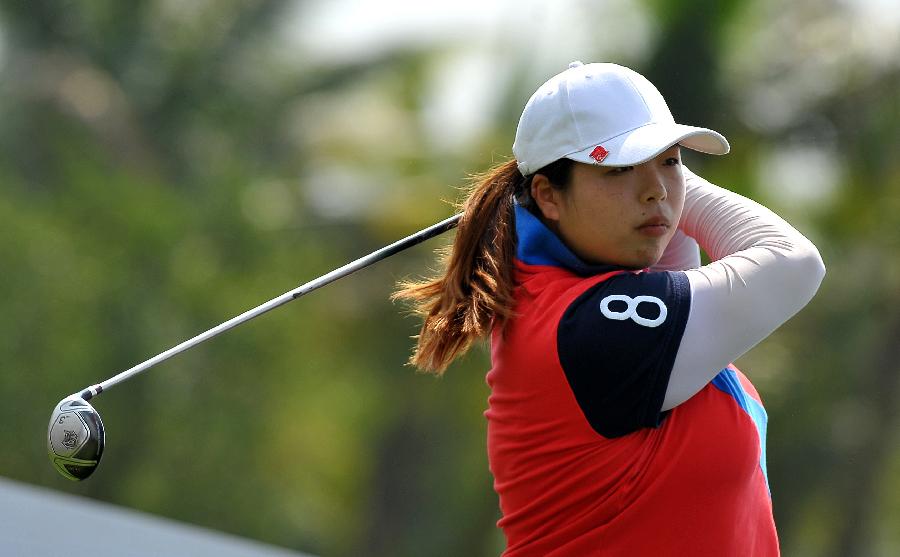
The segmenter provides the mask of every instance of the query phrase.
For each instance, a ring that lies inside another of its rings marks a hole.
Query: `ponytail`
[[[525,179],[518,170],[516,159],[496,166],[483,175],[475,176],[461,205],[462,214],[451,250],[443,259],[445,269],[442,275],[422,282],[401,283],[391,299],[411,301],[415,313],[423,317],[423,323],[410,364],[439,376],[455,358],[465,353],[474,341],[485,336],[496,326],[502,327],[514,312],[514,256],[516,248],[513,195],[521,192]]]

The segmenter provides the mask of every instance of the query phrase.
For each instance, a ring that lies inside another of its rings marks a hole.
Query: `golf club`
[[[112,387],[182,352],[237,326],[330,283],[456,227],[462,215],[457,214],[349,263],[266,302],[173,347],[104,381],[86,388],[63,399],[56,405],[51,415],[48,430],[48,450],[50,459],[60,474],[73,481],[83,480],[90,476],[98,465],[105,446],[105,431],[99,414],[88,401]]]

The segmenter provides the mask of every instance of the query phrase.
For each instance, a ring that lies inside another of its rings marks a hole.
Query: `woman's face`
[[[676,144],[648,162],[630,167],[608,167],[578,163],[573,164],[569,186],[563,190],[554,189],[542,175],[536,175],[532,183],[532,195],[543,213],[546,222],[571,250],[585,262],[609,264],[636,269],[646,268],[656,263],[676,230],[683,209],[685,186],[680,157],[680,149]]]

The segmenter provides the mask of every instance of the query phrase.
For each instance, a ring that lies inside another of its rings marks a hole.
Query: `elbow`
[[[817,248],[812,243],[807,241],[805,248],[801,250],[796,259],[796,293],[799,299],[804,300],[804,304],[811,300],[818,290],[824,278],[826,271],[824,262]]]
[[[815,284],[816,291],[826,275],[826,268],[823,260],[817,248],[810,242],[809,248],[809,252],[807,256],[808,260],[806,264],[809,270],[808,271]]]

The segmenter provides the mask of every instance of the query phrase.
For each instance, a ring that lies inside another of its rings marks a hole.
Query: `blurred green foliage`
[[[322,555],[496,555],[503,541],[494,524],[499,515],[485,456],[486,349],[475,349],[438,381],[404,366],[418,324],[387,299],[398,278],[427,274],[442,238],[381,263],[175,358],[95,401],[107,425],[108,449],[98,473],[82,485],[64,482],[46,461],[44,430],[53,403],[320,274],[446,216],[464,178],[507,156],[516,118],[529,93],[552,72],[532,65],[527,42],[484,52],[508,62],[495,88],[496,107],[463,147],[442,144],[429,121],[429,92],[449,56],[468,47],[462,39],[391,48],[349,61],[321,62],[308,52],[286,53],[282,22],[305,5],[279,1],[181,3],[145,0],[136,2],[0,3],[0,262],[0,337],[3,443],[2,475]],[[830,272],[819,295],[801,314],[737,363],[756,383],[769,409],[769,471],[783,552],[795,556],[896,555],[900,550],[900,205],[900,65],[882,53],[886,38],[866,40],[861,13],[842,5],[826,11],[807,1],[782,10],[767,0],[648,2],[617,2],[647,19],[647,48],[631,52],[592,40],[580,51],[559,50],[555,72],[570,59],[615,59],[646,73],[663,90],[677,118],[723,130],[735,149],[727,158],[688,160],[709,179],[761,200],[795,223],[819,245]],[[570,25],[611,29],[601,14],[579,14]]]

